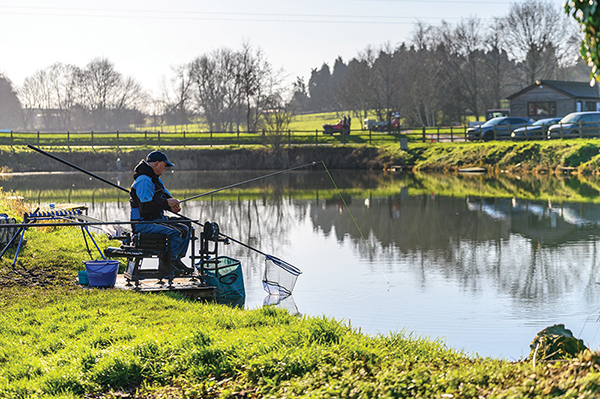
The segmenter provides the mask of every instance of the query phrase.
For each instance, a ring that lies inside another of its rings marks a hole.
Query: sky
[[[109,59],[121,74],[132,77],[152,94],[158,96],[164,83],[173,76],[173,68],[190,62],[195,58],[219,48],[239,50],[246,41],[255,49],[260,49],[274,68],[282,71],[289,84],[301,76],[307,82],[312,70],[326,63],[331,67],[339,55],[347,63],[368,46],[377,47],[387,44],[394,46],[410,41],[417,21],[436,26],[443,20],[454,25],[464,18],[479,17],[485,25],[507,14],[513,1],[491,0],[294,0],[169,0],[56,0],[0,0],[0,71],[17,86],[21,86],[25,78],[57,62],[84,67],[92,60],[100,57]],[[547,0],[558,7],[565,0]]]

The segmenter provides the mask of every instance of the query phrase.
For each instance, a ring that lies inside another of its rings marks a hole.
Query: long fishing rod
[[[217,189],[190,197],[179,201],[181,203],[208,195],[245,184],[256,181],[262,179],[291,171],[309,166],[313,166],[317,164],[314,160],[313,162],[306,164],[287,169],[272,173],[262,176],[254,178]]]
[[[219,232],[219,235],[224,237],[229,240],[241,245],[262,255],[266,258],[278,264],[279,266],[296,275],[302,274],[302,271],[296,267],[272,255],[267,254],[263,252],[244,243],[234,239],[224,234]]]
[[[41,222],[37,223],[34,221],[30,223],[0,224],[0,229],[7,228],[32,227],[49,227],[72,226],[84,226],[107,225],[116,225],[131,224],[131,221],[121,221],[107,222],[103,221],[93,222],[50,222],[52,223]],[[170,219],[172,220],[161,220],[160,223],[167,223],[165,224],[174,223],[181,223],[181,220]],[[142,220],[133,222],[136,224],[156,224],[156,221],[140,221]],[[199,221],[190,219],[186,217],[182,216],[185,221],[195,223],[203,226]]]
[[[101,177],[80,167],[42,150],[29,144],[28,147],[38,152],[84,173],[90,176],[98,179],[114,187],[129,193],[129,190],[120,186]],[[81,224],[69,223],[46,223],[38,225],[40,226],[64,226],[83,225],[87,224],[92,225],[95,223],[83,222]],[[276,259],[275,257],[268,255],[261,251],[251,247],[225,235],[221,234],[221,235],[230,240],[246,247],[252,250],[256,251],[264,256],[270,257]],[[190,222],[194,223],[200,226],[205,226],[198,221],[189,218],[180,214],[173,212],[184,220]],[[287,171],[316,164],[314,163],[304,165],[287,170]],[[124,224],[124,222],[104,222],[101,224]],[[21,225],[10,225],[10,227],[26,227]],[[270,176],[283,172],[283,171],[270,174]],[[33,226],[28,223],[27,227]],[[141,222],[135,221],[136,224]],[[5,226],[0,225],[0,228]],[[192,199],[191,197],[186,200]],[[253,180],[259,180],[257,178]]]
[[[38,152],[51,158],[64,164],[80,171],[90,176],[100,180],[116,188],[124,191],[129,193],[129,190],[114,183],[97,175],[90,172],[80,167],[60,158],[42,150],[32,145],[27,144],[28,147]]]

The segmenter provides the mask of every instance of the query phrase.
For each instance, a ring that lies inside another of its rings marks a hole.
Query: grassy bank
[[[275,149],[263,146],[233,147],[161,147],[176,164],[178,170],[242,170],[281,169],[315,161],[323,161],[330,169],[385,169],[394,166],[402,166],[416,170],[454,171],[467,167],[483,167],[497,171],[503,170],[518,173],[543,173],[554,172],[562,168],[572,168],[579,173],[590,174],[599,173],[600,141],[592,139],[576,139],[570,140],[515,142],[461,143],[410,143],[407,150],[402,150],[399,144],[380,146],[352,145],[316,146],[286,146]],[[92,171],[115,170],[119,167],[123,170],[131,170],[154,147],[93,148],[89,147],[44,147],[45,150],[77,165]],[[3,161],[2,172],[60,171],[72,169],[23,146],[1,146],[0,153]]]
[[[214,304],[193,302],[173,294],[160,295],[118,291],[80,289],[75,282],[76,272],[89,257],[78,228],[29,229],[15,272],[11,266],[13,250],[0,263],[0,397],[7,398],[217,398],[301,397],[342,398],[409,397],[437,398],[526,397],[593,397],[600,392],[600,354],[585,351],[578,358],[553,362],[525,360],[518,362],[472,356],[447,348],[442,340],[432,340],[406,332],[377,336],[364,335],[347,321],[294,315],[272,307],[246,310]],[[18,218],[30,205],[0,193],[0,211]],[[104,237],[97,236],[101,248],[108,244]]]
[[[442,341],[432,341],[405,334],[372,337],[362,334],[345,322],[319,317],[299,317],[271,307],[252,310],[241,310],[218,305],[189,302],[175,296],[142,294],[104,290],[72,290],[56,288],[51,290],[32,289],[25,292],[3,292],[0,321],[0,396],[7,398],[59,397],[63,398],[96,397],[111,392],[141,398],[157,397],[180,398],[307,397],[360,398],[402,397],[447,398],[581,396],[597,392],[600,375],[594,366],[600,361],[595,354],[586,353],[579,359],[557,363],[513,363],[501,360],[472,358],[446,348]]]

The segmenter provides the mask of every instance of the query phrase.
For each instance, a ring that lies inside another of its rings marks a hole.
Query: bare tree
[[[47,82],[50,87],[50,106],[56,110],[53,113],[56,120],[56,124],[59,129],[69,130],[73,129],[71,112],[75,105],[78,99],[78,91],[77,80],[78,68],[72,65],[57,63],[50,66],[47,70]]]
[[[526,2],[512,4],[508,15],[496,19],[496,25],[501,32],[502,46],[506,50],[510,57],[516,61],[521,74],[522,85],[526,86],[540,79],[552,79],[555,74],[556,68],[573,64],[576,47],[578,42],[576,24],[551,3],[540,0],[531,0]]]
[[[191,98],[192,100],[192,82],[188,65],[180,65],[173,68],[174,75],[168,83],[163,82],[162,91],[161,107],[163,109],[167,123],[175,125],[188,125],[192,112]]]
[[[290,104],[286,104],[280,96],[276,95],[270,97],[268,109],[263,115],[262,124],[264,128],[266,144],[270,146],[274,150],[279,150],[285,141],[293,115]]]
[[[91,114],[91,128],[96,130],[122,128],[127,128],[128,124],[133,122],[132,115],[136,114],[135,110],[144,106],[148,99],[141,86],[132,77],[123,78],[121,74],[114,68],[114,64],[105,58],[98,58],[91,61],[79,74],[78,82],[81,92],[81,104]]]
[[[244,44],[241,51],[235,52],[225,48],[216,50],[211,53],[200,56],[190,63],[189,72],[192,83],[194,104],[199,112],[205,118],[207,123],[213,131],[231,130],[245,119],[246,126],[249,131],[256,131],[261,119],[266,111],[270,109],[273,97],[279,95],[282,89],[280,74],[274,72],[260,50],[254,52],[248,44]]]
[[[210,129],[216,131],[222,131],[224,122],[226,89],[224,59],[230,57],[231,51],[227,49],[221,49],[208,54],[202,55],[191,62],[190,67],[190,76],[194,86],[193,96],[197,108],[205,118]]]
[[[485,72],[484,58],[482,52],[483,36],[481,32],[481,21],[477,18],[462,19],[455,27],[450,27],[444,20],[441,27],[441,36],[445,58],[444,61],[452,75],[451,80],[459,95],[460,102],[464,103],[469,111],[479,120],[480,115],[484,114],[482,103],[483,76]]]
[[[262,52],[259,50],[254,54],[248,42],[244,42],[241,50],[238,54],[238,80],[240,81],[242,93],[244,97],[245,104],[246,124],[248,131],[256,131],[258,121],[256,109],[253,105],[254,99],[260,91],[260,87],[264,72],[261,68],[264,61]]]
[[[22,110],[22,116],[23,126],[26,130],[33,126],[35,117],[42,105],[43,98],[42,97],[43,91],[41,88],[41,81],[45,81],[45,77],[39,77],[44,73],[38,71],[31,77],[27,77],[24,81],[23,85],[19,88],[18,93],[19,98],[23,107]]]

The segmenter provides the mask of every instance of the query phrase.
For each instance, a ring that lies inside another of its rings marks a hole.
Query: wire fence
[[[48,146],[132,146],[142,145],[163,146],[231,146],[275,144],[286,145],[324,145],[353,143],[374,144],[396,143],[413,141],[428,142],[443,142],[466,141],[466,127],[446,127],[424,128],[418,128],[399,128],[381,131],[360,129],[356,130],[350,130],[348,134],[334,133],[330,134],[324,133],[323,129],[310,130],[287,130],[282,132],[272,133],[265,131],[257,132],[218,132],[184,131],[175,132],[165,131],[132,131],[96,132],[92,131],[84,132],[34,132],[0,131],[0,145],[7,145],[11,146],[33,144]]]
[[[589,138],[600,137],[600,124],[596,122],[579,122],[570,124],[560,124],[551,126],[527,126],[516,131],[509,126],[496,126],[483,132],[464,126],[430,127],[401,127],[384,126],[381,130],[353,129],[343,133],[334,131],[320,129],[310,130],[288,130],[272,133],[266,131],[254,132],[239,131],[231,132],[149,130],[145,131],[68,132],[27,132],[0,130],[0,145],[7,145],[11,146],[33,144],[44,146],[137,146],[143,145],[154,146],[233,146],[256,145],[308,145],[355,144],[380,144],[417,142],[428,143],[503,140],[543,140],[569,138]]]

